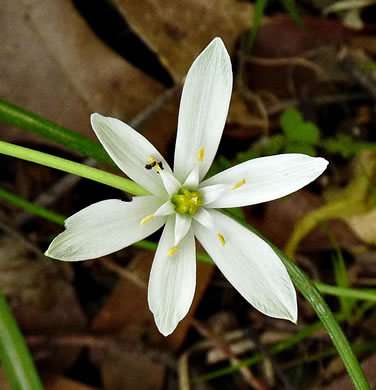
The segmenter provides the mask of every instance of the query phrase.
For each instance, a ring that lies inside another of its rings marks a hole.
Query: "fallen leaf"
[[[165,87],[128,63],[107,46],[97,37],[77,11],[71,2],[57,0],[53,2],[30,0],[4,0],[0,19],[2,42],[0,50],[0,96],[24,108],[89,137],[96,138],[89,124],[89,115],[93,112],[98,112],[128,121],[148,106],[165,91]],[[3,140],[15,141],[39,138],[1,124]],[[167,151],[168,131],[174,132],[175,124],[159,131],[159,141],[163,140],[163,152]],[[154,136],[156,129],[150,127],[144,131],[144,136]]]
[[[50,379],[47,384],[46,382],[45,389],[46,390],[100,390],[97,388],[95,388],[72,380],[64,377],[57,377],[52,380]]]
[[[0,288],[8,300],[17,321],[23,331],[29,333],[36,333],[55,334],[59,332],[69,332],[82,331],[86,324],[86,320],[78,302],[70,280],[67,274],[63,272],[63,267],[46,259],[36,258],[17,241],[8,237],[3,237],[0,241]],[[78,350],[74,348],[60,348],[56,350],[52,347],[42,347],[34,350],[40,352],[43,348],[43,356],[40,360],[47,366],[57,372],[67,369],[77,357]]]
[[[214,37],[219,36],[223,39],[229,51],[234,53],[236,41],[250,28],[252,18],[252,6],[248,3],[235,0],[214,0],[210,1],[202,0],[144,0],[140,2],[135,2],[131,0],[114,0],[116,4],[133,30],[159,55],[162,62],[171,73],[176,81],[181,82],[195,58],[208,44]]]

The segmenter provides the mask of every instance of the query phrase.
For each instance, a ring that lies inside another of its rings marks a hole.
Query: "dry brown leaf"
[[[0,287],[9,301],[13,312],[21,328],[30,333],[45,333],[55,334],[59,332],[69,332],[82,331],[86,324],[86,320],[78,302],[69,278],[63,271],[61,266],[49,260],[37,259],[21,246],[19,242],[9,238],[5,237],[0,240]],[[59,348],[58,350],[47,348],[40,355],[48,367],[56,371],[64,370],[70,366],[77,356],[77,349],[71,348]]]
[[[165,376],[165,368],[160,364],[152,362],[149,358],[138,354],[138,355],[116,351],[107,351],[96,355],[95,362],[101,369],[103,384],[105,390],[121,390],[126,389],[149,390],[162,390],[164,386]]]
[[[70,1],[4,0],[0,19],[2,42],[0,50],[0,95],[4,98],[44,117],[95,139],[90,127],[89,116],[91,112],[98,112],[128,121],[141,111],[165,91],[163,86],[129,64],[101,41],[95,35]],[[11,130],[9,126],[2,124],[2,139],[8,140],[34,138],[18,130]],[[156,130],[148,128],[144,134],[154,135]],[[163,134],[159,139],[166,138],[166,128]],[[167,129],[174,131],[174,125]],[[165,140],[162,145],[167,149]]]
[[[236,0],[214,0],[210,1],[202,0],[144,0],[135,2],[131,0],[114,0],[116,4],[130,25],[153,50],[159,55],[161,60],[173,76],[176,81],[181,82],[193,61],[215,36],[220,36],[232,54],[234,50],[236,42],[242,34],[249,29],[252,19],[252,5]]]
[[[51,380],[46,384],[45,389],[46,390],[100,390],[97,388],[95,388],[63,377],[59,377],[52,380]]]
[[[351,228],[359,239],[371,245],[376,245],[376,211],[375,209],[371,211],[364,214],[354,216],[346,218],[346,222]]]

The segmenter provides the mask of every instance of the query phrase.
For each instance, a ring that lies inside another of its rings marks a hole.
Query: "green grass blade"
[[[255,40],[261,24],[264,13],[268,0],[257,0],[254,8],[254,12],[253,23],[251,28],[249,31],[246,41],[245,46],[245,50],[246,54],[250,54],[253,48]]]
[[[32,359],[21,333],[16,322],[2,293],[0,291],[0,354],[1,362],[11,386],[12,390],[42,390],[43,388]]]
[[[241,224],[257,235],[268,243],[280,258],[284,264],[291,278],[295,285],[311,305],[324,325],[334,344],[357,390],[371,390],[365,377],[362,369],[356,357],[353,352],[347,339],[331,311],[315,285],[307,275],[289,258],[278,248],[263,236],[255,229],[243,221],[237,219]],[[236,219],[230,212],[226,211],[225,214]]]
[[[369,301],[370,302],[376,302],[376,290],[358,290],[349,288],[333,286],[322,283],[316,282],[315,285],[321,293],[335,296]]]
[[[103,147],[99,143],[89,139],[63,127],[42,118],[15,105],[0,99],[0,120],[15,126],[34,133],[51,140],[70,149],[81,153],[86,156],[90,157],[109,166],[116,167],[115,163],[111,159]]]
[[[2,188],[0,188],[0,197],[17,206],[31,213],[39,216],[47,220],[60,225],[64,225],[65,216],[63,216],[36,205],[31,202],[25,200]]]
[[[291,17],[297,25],[301,27],[301,28],[305,28],[304,22],[299,13],[296,6],[294,1],[292,0],[280,0],[286,10]]]

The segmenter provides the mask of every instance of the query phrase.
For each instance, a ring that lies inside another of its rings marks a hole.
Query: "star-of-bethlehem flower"
[[[91,116],[92,127],[103,146],[121,170],[152,194],[147,196],[137,196],[130,202],[113,199],[99,202],[89,206],[66,220],[66,230],[54,239],[45,255],[59,260],[74,261],[96,258],[117,251],[145,238],[165,225],[153,262],[148,287],[148,302],[158,328],[162,334],[169,335],[186,315],[193,301],[196,279],[195,236],[225,276],[244,298],[257,309],[267,315],[297,322],[296,293],[285,267],[270,246],[256,235],[216,209],[252,205],[282,197],[303,187],[318,177],[325,169],[328,163],[324,158],[314,158],[301,154],[286,154],[254,159],[228,169],[208,179],[203,180],[213,161],[222,135],[228,111],[232,88],[232,70],[229,56],[221,39],[215,38],[193,63],[186,77],[181,99],[173,170],[152,144],[139,133],[120,120],[95,114]]]

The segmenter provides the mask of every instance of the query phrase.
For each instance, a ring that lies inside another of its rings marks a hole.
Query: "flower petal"
[[[208,211],[203,207],[201,207],[193,216],[193,218],[206,228],[210,229],[214,229],[215,227],[214,221],[213,220],[209,211]]]
[[[145,216],[152,215],[154,211],[160,207],[161,201],[154,196],[142,196],[133,198],[130,203],[115,199],[102,201],[91,205],[87,207],[70,217],[65,222],[66,230],[53,240],[45,254],[50,257],[60,260],[71,261],[77,261],[95,258],[106,255],[126,247],[148,236],[160,228],[165,222],[168,217],[160,217],[150,218],[150,221],[141,226],[140,222]]]
[[[174,170],[176,176],[182,184],[193,169],[199,155],[201,160],[199,176],[200,180],[204,177],[211,165],[216,153],[227,117],[232,88],[232,74],[230,58],[224,45],[220,38],[215,38],[197,58],[192,65],[187,75],[182,94],[178,123],[178,129],[175,153]]]
[[[191,217],[187,215],[181,214],[176,213],[175,228],[175,237],[174,244],[175,246],[179,244],[179,243],[184,237],[187,233],[190,228],[191,224]]]
[[[287,195],[300,189],[314,180],[326,169],[328,163],[325,159],[317,157],[316,158],[301,154],[283,154],[272,156],[264,157],[251,160],[228,169],[206,180],[199,185],[203,193],[215,193],[216,188],[221,189],[222,192],[219,197],[212,196],[206,201],[204,196],[204,206],[212,208],[239,207],[273,200]],[[227,185],[227,190],[223,192],[223,185]],[[213,185],[213,191],[210,190]]]
[[[171,215],[168,219],[158,246],[151,270],[149,282],[148,297],[149,306],[154,315],[155,321],[158,328],[161,333],[166,336],[172,333],[179,322],[185,317],[188,312],[192,302],[194,294],[196,281],[196,270],[195,247],[194,237],[191,228],[179,245],[179,250],[172,255],[171,250],[174,246],[175,217]]]
[[[163,170],[159,172],[165,188],[170,197],[171,197],[176,194],[181,187],[181,186],[180,182],[176,179],[174,175],[170,173]]]
[[[297,318],[297,303],[295,290],[288,274],[282,262],[268,244],[253,233],[229,217],[215,210],[209,210],[217,230],[209,230],[193,220],[193,229],[196,236],[223,274],[245,299],[258,310],[267,315],[277,318],[286,319],[296,322]]]
[[[117,119],[109,117],[105,117],[97,113],[91,115],[91,124],[98,138],[108,153],[121,170],[125,173],[132,179],[155,195],[160,196],[166,196],[166,192],[160,176],[156,170],[149,166],[153,158],[157,163],[162,162],[162,165],[166,172],[172,173],[171,169],[158,151],[146,138],[126,124]],[[146,169],[148,164],[150,169]]]

